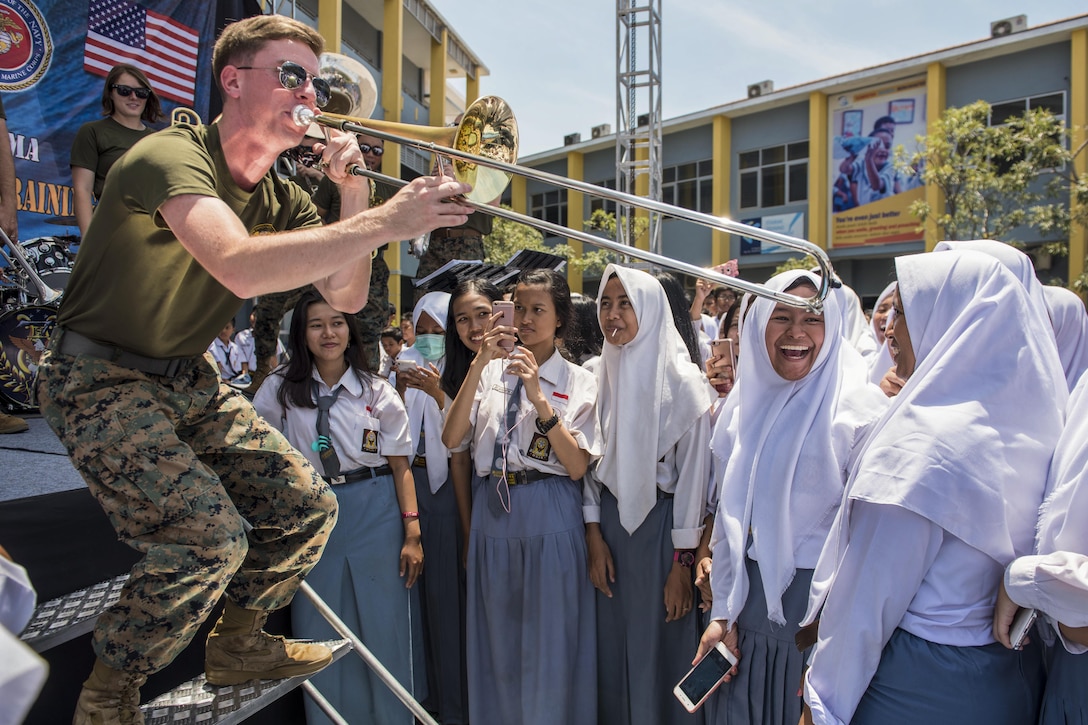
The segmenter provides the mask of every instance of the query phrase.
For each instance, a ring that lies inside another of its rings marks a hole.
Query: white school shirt
[[[208,349],[211,353],[217,364],[217,370],[220,371],[223,378],[228,379],[234,377],[237,371],[233,366],[231,361],[232,355],[231,349],[234,345],[231,343],[225,343],[217,337],[212,342]]]
[[[253,337],[253,332],[251,328],[247,328],[238,332],[235,336],[233,342],[236,356],[232,358],[231,363],[235,369],[240,371],[242,368],[242,363],[247,363],[251,372],[256,370],[255,341]]]
[[[1074,552],[1058,551],[1049,554],[1020,557],[1009,565],[1005,573],[1005,587],[1010,598],[1021,607],[1033,608],[1044,614],[1055,624],[1054,629],[1061,638],[1066,650],[1072,654],[1081,655],[1088,651],[1088,647],[1066,640],[1056,625],[1058,621],[1070,627],[1088,627],[1088,556]]]
[[[4,662],[0,669],[0,725],[16,725],[21,722],[35,701],[47,676],[47,663],[29,647],[18,639],[18,634],[22,631],[33,615],[36,602],[36,594],[25,569],[9,560],[0,557],[0,662]]]
[[[710,450],[711,416],[709,412],[697,418],[692,428],[680,438],[675,446],[666,453],[656,466],[656,484],[659,490],[674,497],[672,539],[674,549],[696,549],[703,532],[703,522],[707,513],[707,500],[712,456]],[[583,492],[583,515],[586,523],[599,523],[602,484],[594,475],[588,474]]]
[[[814,723],[848,724],[879,665],[882,650],[898,627],[929,642],[962,647],[992,645],[992,616],[1002,567],[991,558],[944,531],[928,519],[901,507],[850,500],[849,543],[823,607],[819,628],[819,638],[805,682],[805,699],[813,710]]]
[[[330,410],[330,431],[342,473],[364,467],[376,467],[386,464],[388,456],[412,456],[413,447],[406,409],[395,389],[385,381],[375,377],[363,383],[350,367],[336,385],[344,388]],[[256,411],[271,424],[282,431],[290,443],[302,453],[321,474],[324,470],[319,455],[312,446],[316,439],[317,408],[302,408],[290,406],[285,410],[278,400],[278,391],[283,382],[282,371],[268,376],[256,394],[253,403]],[[376,432],[378,453],[362,451],[368,430]],[[320,396],[332,395],[332,391],[314,370],[313,379],[317,380]]]
[[[583,368],[566,361],[556,349],[539,368],[538,375],[542,392],[554,410],[560,414],[563,426],[570,432],[580,448],[589,454],[591,463],[601,455],[602,438],[595,411],[597,379]],[[475,470],[480,477],[489,476],[494,464],[493,456],[496,438],[504,432],[509,395],[519,380],[516,376],[505,374],[508,360],[491,360],[485,368],[477,389],[470,415]],[[516,421],[507,450],[507,471],[531,469],[561,476],[570,475],[551,449],[545,462],[527,456],[537,430],[536,426],[537,416],[536,409],[527,399],[523,384],[521,389]]]

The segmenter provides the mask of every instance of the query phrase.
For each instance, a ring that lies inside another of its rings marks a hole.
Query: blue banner
[[[46,236],[79,235],[74,219],[69,158],[74,134],[83,123],[102,118],[101,101],[104,71],[94,67],[92,53],[103,44],[104,32],[87,33],[89,8],[102,13],[102,0],[0,0],[0,87],[16,169],[20,239]],[[124,40],[133,50],[118,48],[115,62],[129,62],[139,67],[156,62],[154,43],[131,31],[131,22],[173,23],[194,30],[201,41],[197,50],[193,103],[179,103],[160,91],[159,95],[166,117],[158,126],[168,125],[170,112],[180,105],[191,108],[207,121],[212,90],[211,53],[214,38],[216,1],[212,0],[115,0],[107,10],[125,11],[128,25]]]

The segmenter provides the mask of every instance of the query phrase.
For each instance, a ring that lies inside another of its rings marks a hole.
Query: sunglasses
[[[149,96],[151,92],[149,89],[143,88],[135,88],[119,84],[114,84],[110,87],[117,92],[119,96],[126,98],[133,94],[139,99],[146,100]]]
[[[308,79],[312,79],[315,95],[316,106],[323,108],[327,105],[331,97],[331,86],[326,80],[310,73],[300,65],[286,60],[276,67],[235,66],[239,70],[274,70],[278,72],[280,85],[287,90],[294,90],[303,86]]]
[[[380,146],[372,146],[360,142],[359,147],[363,154],[371,154],[379,157],[384,154],[384,148]]]

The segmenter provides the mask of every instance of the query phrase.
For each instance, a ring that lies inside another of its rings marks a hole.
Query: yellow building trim
[[[382,51],[382,79],[381,102],[385,119],[399,122],[403,108],[402,87],[402,59],[404,52],[404,15],[403,0],[384,0],[383,42]],[[402,292],[402,281],[400,261],[403,244],[399,241],[390,243],[384,254],[386,262],[390,269],[389,290],[390,299],[395,301],[399,311]],[[382,174],[401,179],[401,146],[387,141],[382,159]]]
[[[584,231],[585,204],[583,191],[567,190],[568,227],[579,232]],[[572,180],[584,181],[584,153],[571,151],[567,155],[567,177]],[[567,273],[568,283],[572,292],[582,293],[583,288],[583,274],[581,270],[574,270],[568,264]],[[578,240],[568,239],[567,241],[573,251],[573,256],[581,258],[584,252],[584,243]]]
[[[448,29],[442,28],[440,35],[441,41],[431,41],[430,92],[430,104],[429,111],[430,125],[440,127],[445,125],[447,112],[446,95],[446,78],[448,74]]]
[[[519,175],[514,175],[511,181],[511,206],[512,210],[524,215],[528,214],[528,206],[526,177]]]
[[[466,76],[466,89],[465,96],[466,108],[478,99],[480,98],[480,80],[478,74],[476,77],[470,76]]]
[[[809,155],[808,178],[808,221],[807,232],[808,240],[826,251],[829,247],[829,211],[831,203],[829,196],[830,163],[829,134],[829,112],[827,95],[820,92],[814,92],[809,95]]]
[[[943,64],[934,62],[927,66],[926,86],[927,100],[926,106],[927,122],[927,134],[935,133],[935,128],[947,105],[946,96],[947,92],[946,69]],[[932,251],[940,239],[937,225],[932,219],[943,214],[945,210],[945,200],[939,189],[928,184],[925,188],[925,199],[931,211],[931,221],[926,223],[924,229],[925,251]]]
[[[341,0],[318,0],[318,31],[324,38],[326,52],[341,53],[341,43],[343,32],[342,5]]]
[[[731,118],[723,115],[714,116],[712,128],[712,214],[718,217],[731,217],[731,156],[732,152],[731,129]],[[712,233],[712,265],[722,264],[731,258],[731,235],[715,229]]]
[[[1088,140],[1088,29],[1074,30],[1071,36],[1071,61],[1070,84],[1069,124],[1072,131],[1071,148],[1077,149]],[[1069,243],[1069,282],[1075,279],[1085,272],[1086,258],[1088,254],[1088,229],[1083,225],[1073,225],[1070,230]],[[1079,153],[1073,163],[1075,173],[1082,178],[1088,173],[1088,149]]]
[[[634,161],[640,162],[640,169],[649,169],[649,148],[647,143],[635,143],[633,150]],[[635,195],[646,199],[649,195],[649,172],[635,174]],[[649,227],[647,223],[647,230],[635,239],[634,246],[639,249],[649,251],[650,240]],[[649,213],[646,209],[639,207],[634,210],[634,219],[649,219]]]

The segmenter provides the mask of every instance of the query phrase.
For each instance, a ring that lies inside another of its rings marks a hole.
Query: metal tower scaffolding
[[[616,158],[617,190],[631,194],[639,194],[638,180],[645,177],[649,185],[641,195],[657,201],[662,197],[661,149],[662,145],[661,55],[661,0],[617,0],[617,115]],[[621,204],[616,210],[617,241],[634,246],[634,209]],[[648,233],[651,251],[661,254],[661,215],[650,212]]]

